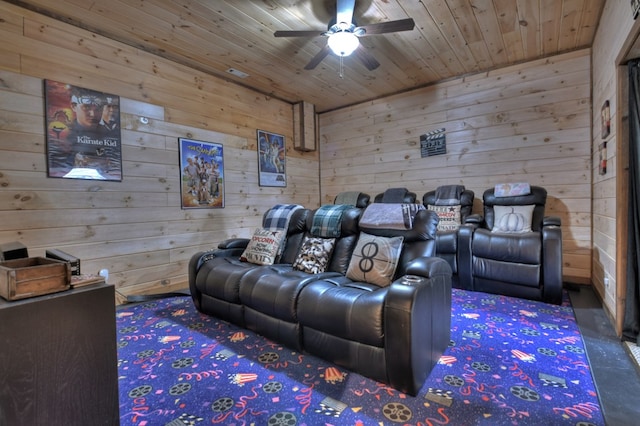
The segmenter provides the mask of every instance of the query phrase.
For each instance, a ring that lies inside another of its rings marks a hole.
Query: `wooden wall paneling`
[[[27,245],[31,255],[43,255],[47,248],[59,248],[81,257],[83,271],[94,272],[104,267],[110,270],[110,282],[115,284],[120,295],[162,291],[186,286],[186,266],[191,255],[197,251],[214,247],[220,240],[234,236],[247,236],[261,223],[262,215],[275,202],[295,202],[312,207],[318,204],[318,154],[296,153],[293,149],[291,108],[289,104],[91,33],[25,10],[21,17],[0,22],[0,33],[11,48],[0,59],[0,201],[0,241],[21,241]],[[123,182],[106,182],[47,178],[46,171],[43,84],[46,78],[121,95]],[[225,209],[181,209],[178,155],[178,137],[223,143],[225,150]],[[283,134],[287,139],[287,188],[262,188],[257,185],[256,128]],[[15,54],[20,58],[20,73],[15,73]],[[22,10],[2,3],[3,19],[5,10]],[[24,21],[26,31],[9,23]],[[145,125],[140,120],[140,116],[149,119]]]
[[[580,30],[582,29],[581,24],[583,18],[582,7],[584,0],[565,0],[562,5],[563,11],[559,29],[558,50],[563,51],[567,51],[575,48],[576,44],[579,39]]]
[[[593,186],[593,232],[594,238],[592,252],[592,281],[597,293],[601,298],[606,312],[612,317],[617,333],[621,335],[626,283],[626,249],[624,245],[626,229],[626,179],[623,165],[625,154],[619,150],[623,147],[625,129],[620,128],[623,118],[619,115],[618,107],[626,103],[622,89],[626,75],[626,70],[619,70],[618,66],[622,64],[640,28],[640,22],[631,16],[628,2],[607,2],[603,10],[597,32],[592,45],[593,57],[593,110],[592,114],[593,128],[591,143],[593,154],[592,166]],[[604,141],[601,137],[601,108],[606,99],[611,105],[611,133],[607,138],[607,175],[600,175],[598,165],[598,146]],[[605,286],[605,278],[608,278],[609,286]]]
[[[321,131],[320,143],[321,191],[324,200],[329,201],[340,191],[359,190],[374,195],[390,187],[405,186],[420,196],[440,185],[459,183],[474,191],[480,201],[484,190],[502,182],[525,181],[546,187],[549,193],[549,212],[560,216],[565,227],[563,234],[565,259],[563,271],[566,279],[586,283],[590,280],[591,212],[591,148],[589,142],[591,132],[590,71],[590,51],[583,50],[497,70],[492,72],[474,75],[320,115]],[[447,154],[421,158],[419,147],[419,134],[442,127],[447,129]],[[476,206],[477,213],[481,212],[481,201]]]
[[[344,80],[335,81],[338,58],[331,54],[312,72],[299,72],[324,43],[326,39],[274,39],[273,31],[279,29],[324,29],[333,14],[318,2],[289,2],[278,0],[266,5],[262,2],[219,2],[182,0],[176,1],[147,0],[143,3],[115,0],[95,7],[77,6],[78,0],[27,0],[10,2],[44,13],[126,43],[228,80],[244,82],[224,72],[231,65],[251,74],[251,80],[244,80],[264,93],[273,94],[294,103],[304,99],[315,104],[319,111],[325,111],[448,79],[467,73],[510,65],[515,61],[532,59],[590,45],[604,0],[540,1],[488,1],[448,0],[444,2],[406,2],[396,1],[357,3],[355,18],[360,25],[413,17],[417,24],[415,30],[362,39],[363,44],[375,52],[382,65],[376,72],[369,72],[356,60],[347,57],[347,71]],[[542,48],[543,37],[548,50]]]
[[[491,56],[494,63],[507,60],[507,54],[502,37],[487,30],[490,28],[498,28],[499,24],[497,14],[497,10],[491,2],[480,2],[475,4],[474,3],[473,12],[475,17],[482,32],[485,36],[484,41]]]
[[[114,41],[95,36],[86,31],[80,36],[60,36],[65,33],[64,24],[36,15],[39,20],[46,21],[46,25],[37,21],[26,24],[30,36],[37,40],[62,39],[63,46],[80,53],[90,52],[87,64],[78,64],[90,71],[96,69],[95,83],[86,72],[81,78],[85,86],[90,83],[92,88],[108,90],[102,87],[104,81],[102,73],[107,72],[115,76],[121,75],[124,80],[117,83],[124,85],[120,90],[129,93],[129,91],[140,92],[147,101],[165,105],[179,105],[171,119],[180,120],[187,125],[215,127],[209,115],[202,113],[208,108],[217,108],[216,115],[221,115],[222,120],[215,123],[226,123],[237,119],[236,107],[246,111],[245,120],[253,120],[253,112],[257,106],[266,112],[261,118],[270,118],[275,124],[288,114],[283,109],[276,114],[270,115],[271,108],[261,108],[265,95],[254,94],[249,98],[240,99],[237,85],[223,80],[217,80],[215,86],[209,84],[214,81],[203,74],[196,78],[184,73],[184,67],[167,61],[159,61],[152,55],[126,47],[122,49],[113,47]],[[37,69],[38,62],[51,55],[44,52],[34,52],[34,63],[25,64],[31,69]],[[132,74],[130,69],[126,74],[118,73],[117,67],[124,64],[129,67],[134,66],[138,72]],[[242,124],[256,127],[254,123],[235,123],[222,129],[227,132],[237,131],[237,125]],[[60,67],[45,64],[44,69],[59,69]],[[119,90],[111,80],[109,90]],[[137,86],[133,82],[138,78],[144,83]],[[76,81],[69,81],[74,84],[82,85],[83,83]],[[179,117],[183,110],[186,114]],[[151,98],[150,93],[157,95]]]
[[[509,0],[498,0],[494,2],[498,23],[501,29],[502,36],[506,54],[509,60],[513,62],[520,62],[524,60],[524,51],[523,47],[522,34],[520,30],[521,23],[519,21],[518,16],[517,3]]]
[[[588,22],[594,22],[593,18],[598,17],[596,21],[600,18],[602,10],[602,5],[596,0],[585,0],[583,3],[582,17],[578,31],[577,38],[577,45],[583,45],[584,42],[588,40],[593,40],[596,29],[600,26],[593,26]]]

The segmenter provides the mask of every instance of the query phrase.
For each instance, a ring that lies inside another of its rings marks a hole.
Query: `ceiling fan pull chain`
[[[342,80],[344,77],[344,68],[343,64],[344,58],[345,57],[341,56],[339,58],[339,64],[340,62],[339,69],[339,76]]]

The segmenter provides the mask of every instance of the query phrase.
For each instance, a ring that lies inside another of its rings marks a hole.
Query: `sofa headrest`
[[[342,192],[337,195],[334,200],[334,204],[347,204],[352,205],[359,208],[365,208],[370,202],[370,195],[362,192],[354,191],[345,191],[347,192]]]
[[[362,211],[362,209],[355,207],[350,207],[342,212],[341,223],[340,237],[346,237],[344,236],[354,235],[359,233],[359,227],[358,225]],[[315,211],[310,211],[306,219],[306,227],[309,232],[313,228],[313,223],[314,215],[317,210],[313,210]]]
[[[303,206],[296,204],[276,204],[264,213],[263,218],[263,227],[269,229],[288,229],[288,224],[293,214],[296,210],[303,209]]]
[[[462,206],[473,206],[475,195],[473,191],[465,189],[459,195],[458,203]],[[439,205],[436,190],[432,190],[424,194],[423,199],[423,203],[425,207],[429,205]]]
[[[388,237],[399,236],[404,237],[404,242],[422,241],[435,239],[436,232],[439,219],[437,213],[427,209],[418,211],[413,219],[413,225],[411,229],[390,229],[375,227],[360,226],[360,230],[372,235]]]
[[[381,193],[376,195],[374,199],[374,203],[416,203],[416,194],[410,191],[406,188],[390,188]]]
[[[306,230],[306,225],[308,217],[312,216],[310,210],[306,208],[302,208],[304,209],[299,209],[293,212],[288,225],[287,234],[291,234],[301,232]]]
[[[462,223],[466,217],[472,213],[474,200],[475,196],[474,192],[468,189],[464,189],[460,195],[459,199],[459,203],[461,208],[460,212]],[[423,204],[426,208],[430,205],[438,205],[437,200],[437,194],[435,189],[424,194],[423,199]]]

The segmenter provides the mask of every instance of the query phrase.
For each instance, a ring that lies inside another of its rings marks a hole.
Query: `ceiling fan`
[[[359,37],[411,30],[415,27],[414,19],[410,18],[361,26],[357,26],[353,20],[353,14],[355,6],[355,0],[337,0],[335,21],[333,20],[329,23],[327,31],[307,30],[298,31],[294,30],[275,31],[274,37],[312,37],[323,36],[328,37],[327,43],[319,53],[314,56],[304,69],[312,70],[331,52],[340,57],[342,66],[342,58],[354,53],[369,71],[376,69],[380,65],[378,61],[360,45]]]

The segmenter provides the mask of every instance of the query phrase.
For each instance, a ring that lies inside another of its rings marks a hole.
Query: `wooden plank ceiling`
[[[275,30],[326,30],[328,23],[335,14],[335,0],[99,0],[33,0],[15,1],[11,2],[186,65],[206,73],[234,81],[264,93],[293,103],[304,100],[315,104],[318,113],[427,85],[434,82],[591,46],[605,0],[356,0],[354,19],[357,26],[412,17],[416,23],[415,30],[360,38],[361,43],[382,65],[371,72],[354,56],[344,58],[344,78],[339,77],[340,59],[330,53],[314,70],[304,70],[305,66],[326,43],[326,37],[294,38],[274,38]],[[245,72],[249,77],[240,78],[228,73],[230,68]]]

